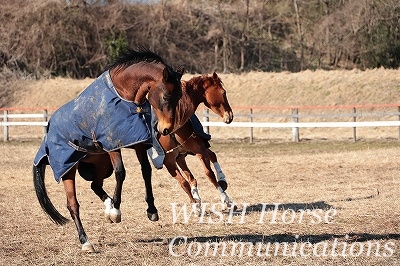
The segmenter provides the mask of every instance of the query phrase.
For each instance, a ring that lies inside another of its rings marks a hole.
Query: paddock
[[[124,184],[121,204],[122,220],[121,224],[108,224],[103,219],[104,205],[90,189],[90,183],[78,177],[77,185],[83,223],[98,253],[91,254],[82,253],[72,220],[66,226],[57,226],[43,213],[36,198],[32,181],[32,161],[39,145],[39,140],[0,142],[3,157],[0,163],[0,213],[2,217],[0,221],[0,264],[5,265],[63,265],[67,264],[86,265],[114,264],[125,265],[322,265],[395,265],[400,263],[400,207],[398,203],[400,196],[400,168],[398,162],[400,154],[400,143],[396,139],[361,140],[354,143],[350,140],[304,140],[300,142],[258,140],[252,145],[245,140],[212,140],[212,149],[218,154],[220,163],[229,183],[228,192],[233,201],[240,205],[236,213],[220,210],[218,194],[205,177],[198,160],[192,156],[188,156],[188,163],[198,180],[198,186],[206,211],[203,217],[185,217],[182,213],[187,197],[177,182],[171,178],[166,169],[159,170],[153,169],[153,186],[156,206],[159,210],[160,222],[149,222],[146,213],[145,192],[138,165],[133,151],[126,149],[122,151],[128,177]],[[49,195],[55,206],[64,216],[69,217],[63,186],[54,181],[51,169],[47,166],[46,183]],[[115,182],[113,176],[105,181],[106,191],[112,192]]]

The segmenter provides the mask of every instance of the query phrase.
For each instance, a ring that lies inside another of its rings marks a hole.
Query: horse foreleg
[[[112,207],[110,210],[110,217],[111,221],[117,223],[121,222],[121,213],[120,208],[121,202],[122,188],[124,180],[125,180],[126,174],[125,168],[122,159],[121,150],[116,150],[118,151],[109,152],[110,159],[114,169],[116,181],[116,184],[113,197],[112,203]],[[109,200],[107,198],[104,202],[106,206],[106,210],[107,208],[107,204],[109,204]]]
[[[188,196],[191,204],[192,204],[192,208],[195,214],[196,215],[200,215],[201,211],[201,199],[198,193],[197,182],[194,178],[186,164],[185,157],[183,156],[177,156],[177,154],[173,154],[169,153],[171,154],[167,154],[164,160],[164,164],[172,177],[177,180],[180,184],[182,188]],[[192,182],[190,183],[184,178],[177,167],[176,162],[190,179],[190,176],[192,177]]]
[[[79,214],[79,204],[77,200],[76,193],[75,178],[76,170],[76,166],[67,172],[62,178],[65,191],[67,199],[67,207],[74,222],[76,226],[78,232],[79,240],[82,245],[82,250],[88,252],[94,252],[94,248],[89,241],[87,236],[82,225]]]
[[[181,154],[176,157],[176,162],[187,177],[187,180],[191,186],[192,187],[197,187],[197,181],[194,177],[187,165],[186,160],[186,156]]]
[[[210,159],[210,162],[213,163],[215,170],[216,170],[218,183],[224,191],[227,189],[228,185],[226,181],[225,175],[222,170],[220,164],[218,163],[216,154],[210,149],[208,147],[207,152],[207,153]]]
[[[158,211],[154,204],[154,198],[152,188],[151,175],[152,177],[152,169],[149,160],[148,160],[146,148],[148,148],[143,144],[136,144],[135,147],[136,154],[141,167],[142,176],[145,184],[146,195],[145,200],[146,201],[148,205],[147,214],[148,218],[152,221],[157,221],[159,220]]]

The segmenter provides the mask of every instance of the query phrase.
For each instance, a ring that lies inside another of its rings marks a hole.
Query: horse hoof
[[[227,207],[229,208],[233,208],[233,211],[237,211],[237,207],[238,206],[234,205],[234,203],[231,203],[231,205]]]
[[[221,187],[224,192],[227,188],[228,186],[228,185],[226,181],[222,180],[218,181],[219,186]]]
[[[110,214],[108,213],[109,214],[105,213],[104,217],[104,221],[107,223],[113,223],[112,219],[110,218]]]
[[[158,213],[153,213],[147,212],[147,217],[148,215],[149,220],[154,221],[158,221],[159,219]]]
[[[95,251],[93,247],[89,241],[88,241],[82,245],[82,251],[86,252],[87,253],[94,253]]]
[[[192,203],[192,207],[194,214],[196,217],[200,217],[201,211],[201,202],[196,200],[196,203]]]
[[[116,223],[120,223],[121,221],[121,211],[118,209],[114,208],[110,210],[110,215],[109,217],[112,222]]]
[[[191,191],[192,196],[196,202],[201,203],[201,199],[199,195],[197,187],[193,187],[192,186]]]
[[[110,216],[110,209],[106,210],[105,209],[104,216],[104,221],[107,223],[113,223],[113,222]]]

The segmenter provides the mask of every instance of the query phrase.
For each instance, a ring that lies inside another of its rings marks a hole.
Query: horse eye
[[[169,101],[171,97],[172,96],[168,95],[164,94],[163,96],[163,100],[166,102],[170,102]]]

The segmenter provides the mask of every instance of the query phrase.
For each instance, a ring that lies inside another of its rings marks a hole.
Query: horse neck
[[[115,87],[118,93],[123,99],[134,102],[139,104],[144,102],[148,93],[152,83],[162,78],[163,65],[156,63],[139,63],[120,69],[114,69],[110,71],[111,77]]]
[[[199,105],[203,102],[205,102],[205,91],[203,87],[202,83],[200,79],[202,77],[196,77],[186,82],[182,80],[182,96],[178,103],[176,110],[176,123],[178,123],[178,127],[186,123],[189,119],[195,112]]]
[[[204,81],[203,76],[199,76],[194,78],[193,78],[184,84],[183,84],[182,88],[185,93],[190,97],[190,100],[189,100],[194,107],[195,111],[201,103],[205,103],[206,99],[206,88],[204,88]]]
[[[194,113],[198,105],[196,106],[193,102],[193,98],[191,95],[187,94],[185,90],[183,90],[182,96],[179,100],[176,109],[175,116],[175,120],[178,128],[185,124]]]

